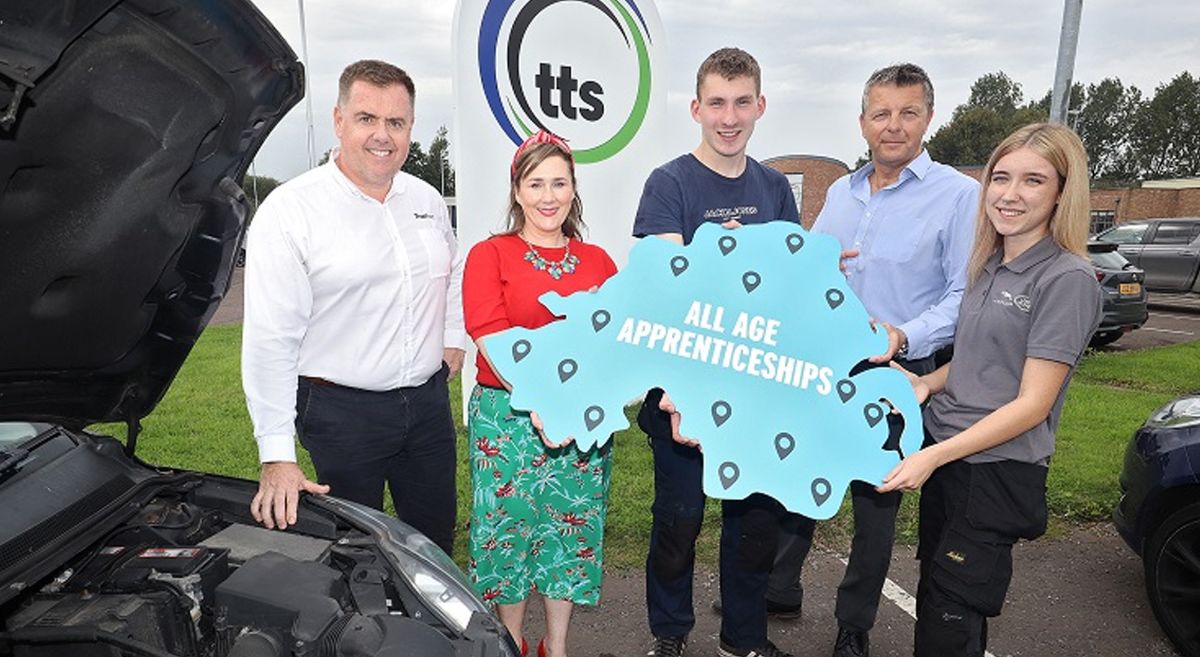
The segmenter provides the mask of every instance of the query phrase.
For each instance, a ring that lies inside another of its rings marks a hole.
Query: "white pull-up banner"
[[[509,194],[509,168],[515,148],[527,137],[542,127],[567,139],[577,160],[578,193],[584,205],[585,239],[604,247],[621,267],[633,242],[630,233],[642,186],[650,171],[673,155],[665,150],[663,122],[666,95],[664,34],[657,11],[650,0],[459,0],[454,21],[454,136],[458,238],[463,249],[503,229]]]

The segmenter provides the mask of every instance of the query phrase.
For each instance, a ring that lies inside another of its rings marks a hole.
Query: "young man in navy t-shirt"
[[[635,237],[652,235],[686,245],[702,223],[718,223],[727,228],[781,219],[799,223],[797,206],[786,177],[746,156],[746,147],[757,121],[766,110],[766,99],[761,93],[761,72],[755,59],[740,49],[724,48],[707,57],[697,73],[696,97],[691,103],[691,116],[701,127],[701,143],[696,149],[655,169],[646,181],[633,228]],[[655,498],[652,510],[654,518],[647,564],[647,608],[656,657],[682,656],[694,619],[692,585],[696,541],[703,517],[702,458],[695,441],[679,435],[679,412],[660,388],[651,389],[639,413],[639,425],[649,436],[655,462]],[[756,493],[745,500],[723,501],[720,557],[722,624],[718,655],[722,657],[790,657],[768,641],[765,593],[783,508],[773,499]]]

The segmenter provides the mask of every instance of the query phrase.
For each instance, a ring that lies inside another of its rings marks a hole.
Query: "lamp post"
[[[1079,32],[1079,27],[1083,0],[1065,0],[1063,18],[1051,103],[1050,120],[1055,123],[1066,124],[1069,106],[1074,64]]]
[[[315,143],[313,122],[311,71],[308,54],[304,5],[304,0],[298,0],[302,55],[305,74],[306,128],[306,138],[308,162],[308,169],[316,167],[315,152]]]

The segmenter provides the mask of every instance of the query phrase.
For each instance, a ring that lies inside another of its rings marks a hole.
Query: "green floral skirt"
[[[611,470],[611,444],[583,453],[573,444],[560,449],[547,449],[532,426],[527,413],[511,410],[509,392],[476,385],[468,405],[469,454],[473,495],[471,516],[468,575],[484,601],[499,604],[517,604],[535,590],[549,598],[593,605],[598,602],[601,589],[604,527]]]

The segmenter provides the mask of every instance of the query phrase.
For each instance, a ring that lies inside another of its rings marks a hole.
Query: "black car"
[[[96,657],[245,657],[393,655],[515,657],[517,649],[447,556],[420,534],[390,516],[331,497],[305,496],[294,529],[273,532],[256,525],[248,513],[256,482],[151,466],[135,457],[140,422],[158,403],[227,290],[248,207],[238,183],[269,132],[303,94],[303,70],[285,41],[248,0],[4,0],[0,5],[0,413],[0,655]],[[97,422],[121,422],[128,427],[126,443],[86,431]]]
[[[1200,393],[1179,398],[1155,411],[1135,434],[1128,445],[1120,478],[1121,497],[1114,511],[1114,522],[1124,540],[1143,558],[1146,589],[1154,614],[1168,637],[1184,657],[1200,657]]]
[[[1095,347],[1111,344],[1125,334],[1144,325],[1148,319],[1147,294],[1144,285],[1145,273],[1127,260],[1117,249],[1116,243],[1092,242],[1088,244],[1088,253],[1103,293],[1103,316],[1090,344]]]

